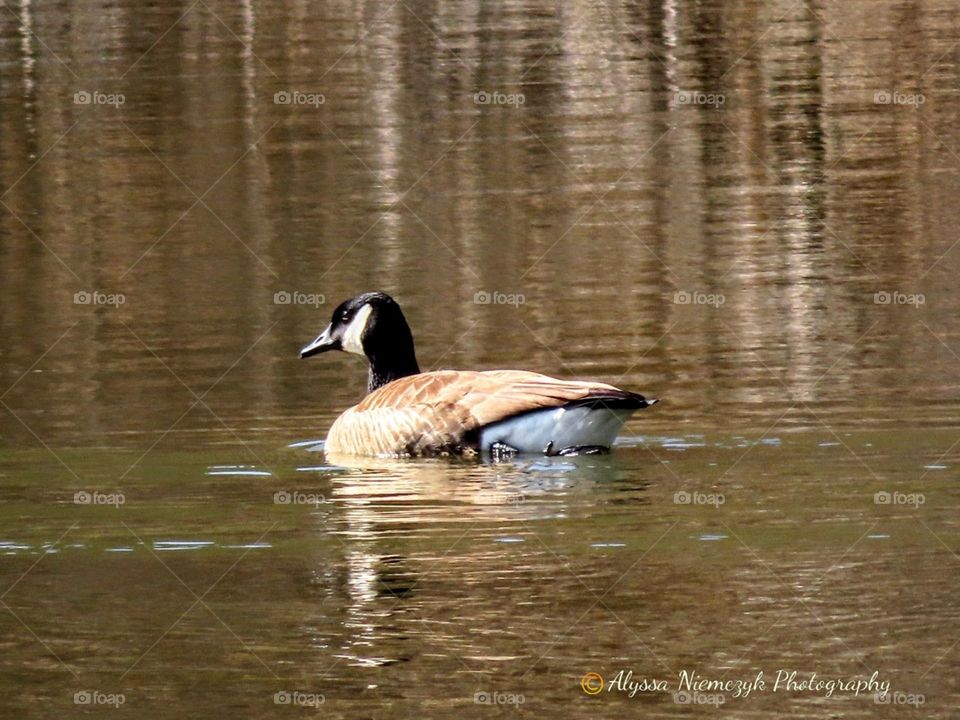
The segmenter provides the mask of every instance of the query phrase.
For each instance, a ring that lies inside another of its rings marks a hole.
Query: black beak
[[[325,352],[340,349],[340,340],[331,337],[331,326],[328,326],[314,341],[303,347],[300,351],[300,355],[301,359]]]

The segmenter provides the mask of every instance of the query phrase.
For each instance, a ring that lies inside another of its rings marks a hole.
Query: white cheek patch
[[[349,352],[361,355],[366,355],[362,346],[362,336],[372,309],[371,305],[367,304],[360,309],[348,326],[342,337],[341,345],[343,350]]]

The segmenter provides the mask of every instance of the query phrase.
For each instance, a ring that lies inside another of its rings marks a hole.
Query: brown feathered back
[[[439,371],[416,374],[393,381],[371,393],[359,404],[345,411],[334,423],[328,435],[325,448],[331,452],[366,455],[410,455],[469,452],[475,450],[476,432],[485,426],[537,409],[560,407],[579,401],[591,400],[617,402],[643,401],[641,397],[604,383],[560,380],[533,372],[510,370],[484,372],[466,371]]]

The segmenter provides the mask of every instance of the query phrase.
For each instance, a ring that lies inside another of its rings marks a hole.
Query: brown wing
[[[588,400],[643,403],[642,397],[602,383],[560,380],[532,372],[506,370],[489,372],[445,371],[423,373],[396,380],[370,394],[360,403],[342,414],[333,425],[327,439],[327,450],[357,454],[417,454],[447,452],[459,453],[470,449],[471,438],[479,428],[533,410],[563,406],[573,402]]]

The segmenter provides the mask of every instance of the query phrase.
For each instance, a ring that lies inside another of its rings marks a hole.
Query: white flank
[[[482,452],[488,452],[492,444],[499,442],[514,448],[523,453],[541,453],[552,442],[552,452],[558,452],[564,448],[580,446],[597,446],[610,447],[623,424],[636,410],[631,409],[613,410],[601,407],[549,408],[531,412],[487,426],[481,430],[479,444]]]

